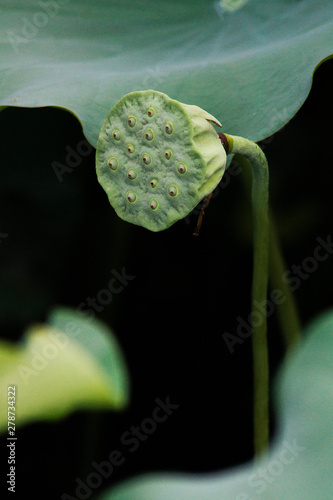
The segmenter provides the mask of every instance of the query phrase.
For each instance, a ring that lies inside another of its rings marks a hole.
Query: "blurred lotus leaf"
[[[100,496],[99,500],[195,500],[248,500],[252,499],[269,500],[326,500],[333,497],[333,449],[332,445],[333,409],[333,311],[329,311],[313,322],[305,332],[305,339],[284,364],[277,380],[276,411],[279,422],[279,431],[271,452],[254,465],[250,464],[221,473],[196,475],[175,474],[167,473],[146,475],[124,483]]]
[[[19,345],[1,342],[0,347],[0,390],[6,395],[9,387],[15,386],[15,399],[16,425],[20,426],[34,421],[59,419],[76,410],[106,409],[122,410],[128,402],[128,376],[124,359],[117,342],[111,331],[101,321],[87,322],[77,313],[69,309],[54,309],[49,318],[48,324],[35,325],[28,329]],[[2,397],[0,411],[0,430],[4,432],[7,428],[7,399]]]

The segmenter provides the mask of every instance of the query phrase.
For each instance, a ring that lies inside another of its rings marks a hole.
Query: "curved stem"
[[[301,324],[298,313],[293,294],[288,284],[283,278],[286,268],[280,246],[277,232],[272,215],[270,213],[270,226],[269,249],[269,275],[271,288],[282,292],[282,302],[278,304],[277,313],[280,328],[284,337],[284,343],[287,350],[292,348],[301,340]]]
[[[280,329],[283,337],[285,349],[289,350],[299,343],[301,339],[301,323],[294,295],[285,276],[287,269],[279,237],[274,218],[271,211],[269,211],[269,281],[272,294],[276,294],[276,301],[271,298],[276,307],[274,309],[276,313]],[[244,157],[239,156],[238,161],[243,171],[242,177],[247,192],[251,184],[251,172],[247,170],[249,165],[248,160]]]
[[[267,320],[266,315],[262,313],[262,305],[266,304],[268,280],[268,245],[269,235],[268,212],[268,182],[269,178],[267,161],[263,152],[256,143],[241,137],[225,134],[229,143],[228,153],[237,153],[245,157],[250,161],[252,169],[253,242],[254,253],[253,258],[252,303],[251,319],[252,323],[253,375],[254,407],[254,451],[256,457],[268,448],[269,438],[269,377],[267,335]]]

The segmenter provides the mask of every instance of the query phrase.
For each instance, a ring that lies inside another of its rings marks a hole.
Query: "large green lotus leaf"
[[[119,410],[124,408],[128,401],[128,377],[124,359],[115,337],[101,321],[87,322],[74,311],[67,309],[56,309],[51,313],[48,324],[31,326],[19,345],[0,342],[0,391],[4,395],[9,387],[15,386],[16,398],[15,404],[16,412],[16,424],[20,426],[34,421],[59,419],[76,410],[107,409]],[[0,401],[0,431],[7,429],[7,397],[2,397]]]
[[[181,102],[197,105],[213,114],[222,122],[225,131],[259,140],[275,132],[291,118],[303,103],[310,89],[313,72],[318,63],[333,54],[333,2],[326,0],[223,0],[219,1],[195,0],[166,0],[160,3],[153,0],[95,0],[89,3],[78,0],[11,0],[1,5],[0,64],[0,105],[36,107],[49,105],[67,108],[81,120],[86,138],[95,146],[100,129],[109,110],[126,93],[150,88],[161,91]]]
[[[279,431],[272,450],[255,465],[250,464],[221,473],[197,475],[165,474],[153,474],[136,478],[104,493],[98,500],[248,500],[252,499],[271,500],[327,500],[333,498],[333,448],[332,443],[333,421],[333,311],[329,311],[314,322],[305,333],[305,339],[302,344],[287,360],[281,371],[277,382],[276,411],[279,422]]]

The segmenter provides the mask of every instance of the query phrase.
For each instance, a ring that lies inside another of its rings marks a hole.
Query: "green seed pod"
[[[101,129],[96,150],[96,169],[99,182],[107,193],[111,204],[119,216],[129,222],[140,225],[152,231],[161,231],[188,215],[202,199],[213,191],[223,176],[226,163],[226,153],[212,123],[222,126],[213,116],[197,106],[183,104],[158,91],[149,90],[129,93],[120,99],[110,111]],[[118,167],[110,171],[110,158],[116,158]],[[131,191],[135,177],[135,193]],[[155,198],[151,198],[153,188]]]

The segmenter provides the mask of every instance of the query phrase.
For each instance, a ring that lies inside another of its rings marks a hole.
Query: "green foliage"
[[[96,154],[96,168],[99,181],[107,193],[110,201],[119,216],[130,222],[141,225],[153,231],[163,230],[192,211],[202,198],[213,191],[222,178],[226,163],[226,153],[210,120],[220,125],[215,118],[196,106],[190,106],[182,104],[157,91],[142,91],[126,95],[111,109],[101,129]]]
[[[51,105],[69,109],[81,121],[85,135],[92,145],[96,146],[99,131],[109,110],[123,95],[136,90],[157,89],[180,101],[197,105],[223,119],[223,125],[230,134],[237,134],[256,141],[272,134],[289,121],[304,101],[310,89],[313,71],[320,61],[332,54],[333,34],[333,4],[324,0],[291,1],[287,0],[236,2],[234,9],[224,8],[225,2],[208,2],[204,0],[164,1],[147,0],[144,7],[134,0],[114,1],[99,0],[82,5],[81,0],[47,2],[51,7],[43,7],[32,0],[13,0],[2,7],[1,16],[5,28],[0,35],[0,72],[5,75],[0,85],[0,104],[15,106],[44,106]]]
[[[71,132],[81,124],[86,138],[96,147],[100,129],[109,111],[125,93],[156,88],[181,102],[196,104],[221,119],[225,131],[257,141],[276,132],[296,114],[309,93],[314,69],[333,52],[333,4],[324,0],[295,0],[145,1],[143,5],[133,0],[82,2],[78,0],[12,1],[1,7],[2,30],[0,36],[2,154],[1,205],[9,214],[0,229],[2,266],[1,324],[9,337],[21,329],[16,327],[41,316],[60,295],[76,306],[105,283],[100,281],[114,263],[131,264],[144,277],[129,294],[113,301],[110,308],[99,307],[110,321],[117,307],[118,327],[131,353],[138,390],[148,398],[163,386],[186,395],[184,414],[179,413],[180,430],[168,429],[175,443],[185,444],[177,466],[187,463],[189,469],[216,468],[217,458],[206,457],[200,462],[200,451],[209,449],[224,464],[247,453],[246,435],[250,388],[246,358],[248,342],[242,338],[236,356],[226,355],[219,335],[235,327],[234,318],[248,318],[247,272],[250,259],[245,245],[249,210],[241,196],[234,198],[237,181],[219,197],[207,223],[207,239],[193,246],[184,227],[171,229],[167,236],[121,225],[95,188],[95,176],[88,154],[76,153],[85,138],[63,133],[66,125]],[[310,327],[307,340],[293,356],[280,377],[276,408],[281,430],[271,453],[256,465],[207,476],[163,474],[143,477],[106,492],[102,498],[116,500],[222,499],[250,500],[332,498],[330,431],[332,426],[332,313]],[[73,313],[62,310],[51,314],[49,325],[32,326],[21,344],[0,342],[0,391],[6,395],[8,385],[17,384],[19,391],[17,425],[63,418],[78,409],[123,409],[128,400],[128,376],[120,350],[110,332],[101,325],[83,323],[74,312],[73,321],[80,330],[80,337],[65,331]],[[330,185],[323,157],[314,177],[313,166],[319,157],[305,141],[311,127],[300,124],[289,133],[290,144],[279,134],[269,152],[276,151],[273,193],[279,204],[279,225],[291,235],[288,276],[296,283],[304,317],[330,303],[327,278],[330,262],[315,262],[321,271],[298,275],[300,255],[312,255],[313,241],[329,227]],[[66,457],[77,460],[74,441],[65,440],[59,455],[40,473],[40,454],[46,447],[33,436],[24,452],[27,471],[33,446],[39,459],[31,460],[31,469],[46,479],[57,477],[55,488],[39,489],[43,498],[59,497],[76,474],[60,468]],[[152,440],[144,462],[143,455],[130,459],[124,475],[159,463]],[[207,442],[201,417],[213,428],[222,427],[223,448]],[[228,389],[231,374],[244,379],[237,389]],[[108,421],[96,446],[115,431]],[[219,416],[216,393],[223,396],[226,410]],[[227,444],[227,438],[236,442],[229,428],[236,419],[237,445]],[[318,128],[328,102],[315,112]],[[1,398],[1,427],[4,431],[6,409]],[[13,109],[45,106],[62,108],[38,110]],[[223,242],[217,244],[216,233],[223,230]],[[200,395],[200,405],[189,403]],[[92,435],[91,425],[82,442]],[[34,493],[37,478],[31,473]],[[141,318],[150,328],[142,329]],[[28,490],[26,473],[23,487]],[[195,428],[196,440],[190,433]]]
[[[333,311],[329,311],[312,323],[304,333],[305,339],[299,348],[290,354],[279,375],[276,386],[276,405],[275,410],[279,420],[279,432],[271,452],[254,465],[249,464],[223,473],[197,476],[176,474],[156,474],[136,478],[113,489],[100,496],[98,500],[145,500],[149,499],[160,500],[222,500],[248,500],[254,498],[265,500],[314,500],[326,500],[332,496],[333,482],[331,471],[333,459],[333,451],[330,439],[333,423]]]
[[[19,426],[35,421],[60,419],[77,410],[106,409],[120,410],[126,406],[128,401],[128,376],[125,363],[121,351],[113,334],[104,324],[97,320],[90,324],[81,318],[78,313],[69,309],[55,309],[50,316],[48,325],[35,325],[28,329],[19,345],[2,342],[0,346],[0,389],[3,394],[7,393],[8,386],[15,386],[18,392],[17,403],[17,422]],[[7,409],[6,398],[0,398],[0,429],[3,433],[7,428]]]

